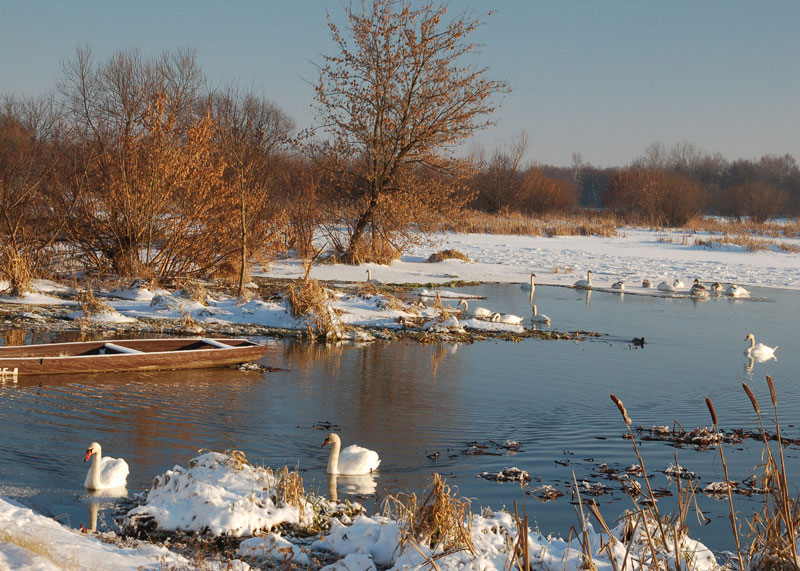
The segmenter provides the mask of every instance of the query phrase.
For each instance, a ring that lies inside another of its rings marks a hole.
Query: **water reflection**
[[[328,474],[328,495],[330,500],[336,502],[339,498],[339,489],[343,495],[356,496],[373,496],[377,494],[378,481],[372,474],[356,475],[342,475]]]

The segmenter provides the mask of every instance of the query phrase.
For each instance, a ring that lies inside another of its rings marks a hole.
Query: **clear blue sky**
[[[450,1],[450,13],[469,7],[483,11],[492,8],[497,12],[473,38],[484,45],[475,62],[490,66],[492,77],[508,81],[513,90],[494,117],[498,125],[478,135],[477,143],[489,149],[506,143],[523,129],[529,134],[528,159],[558,165],[570,164],[572,152],[580,152],[585,160],[599,166],[626,165],[654,141],[669,146],[685,140],[730,159],[789,153],[800,159],[800,1],[687,0],[653,1],[559,1],[507,0],[492,3]],[[88,44],[101,60],[119,49],[139,47],[146,56],[186,46],[195,48],[199,63],[213,84],[232,81],[266,94],[303,127],[311,124],[312,86],[321,53],[334,52],[326,24],[326,9],[341,21],[341,0],[241,0],[237,1],[173,0],[98,1],[8,0],[0,3],[0,93],[36,95],[53,87],[61,74],[61,61],[72,58],[78,44]]]

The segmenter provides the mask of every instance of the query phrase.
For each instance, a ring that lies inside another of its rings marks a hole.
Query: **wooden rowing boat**
[[[232,339],[170,338],[164,339],[136,339],[63,343],[0,347],[0,372],[5,376],[77,373],[90,373],[204,368],[228,366],[261,359],[267,348],[245,339]]]

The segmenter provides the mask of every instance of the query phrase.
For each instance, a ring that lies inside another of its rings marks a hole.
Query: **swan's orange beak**
[[[327,437],[321,447],[323,447],[331,443],[330,439],[328,438]]]
[[[88,461],[91,456],[93,453],[93,451],[91,450],[87,450],[87,453],[85,457],[84,462]]]

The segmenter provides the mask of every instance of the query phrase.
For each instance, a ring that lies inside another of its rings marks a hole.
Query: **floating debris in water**
[[[505,482],[509,481],[524,482],[529,482],[533,479],[528,472],[515,467],[507,468],[500,472],[482,472],[478,477],[493,481]]]
[[[526,492],[527,494],[544,501],[551,501],[563,496],[564,494],[552,485],[546,485],[542,485]]]
[[[671,478],[678,478],[688,480],[692,480],[699,479],[698,475],[679,465],[671,464],[662,472],[667,476]]]

